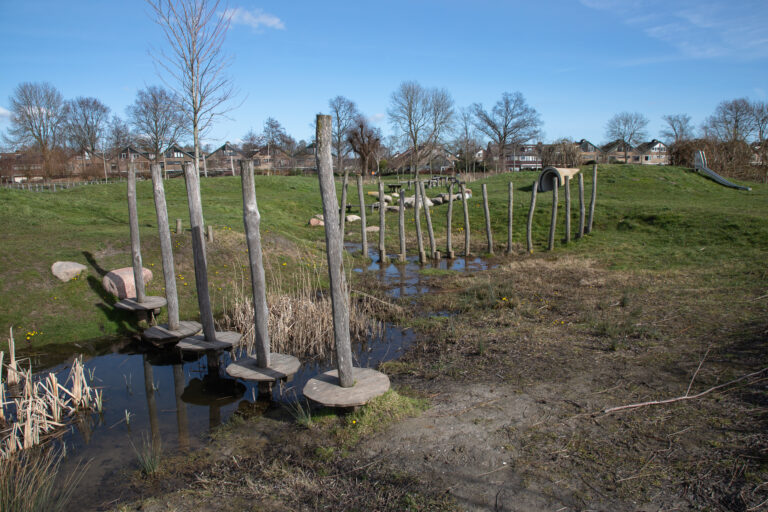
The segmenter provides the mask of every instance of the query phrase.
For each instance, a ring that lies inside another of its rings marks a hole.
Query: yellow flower
[[[284,262],[283,261],[282,266],[287,266],[287,264],[288,263]]]

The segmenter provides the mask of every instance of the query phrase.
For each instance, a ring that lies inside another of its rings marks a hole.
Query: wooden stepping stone
[[[183,351],[194,352],[200,352],[213,351],[228,350],[232,349],[235,344],[239,343],[242,336],[240,333],[234,332],[215,331],[216,340],[206,340],[202,334],[189,337],[183,339],[177,343],[176,347]]]
[[[258,368],[256,358],[244,358],[232,363],[226,367],[226,371],[231,377],[254,381],[261,383],[263,382],[268,383],[291,377],[300,369],[300,362],[295,356],[273,353],[270,356],[270,366],[266,368]]]
[[[143,312],[152,311],[167,306],[167,301],[165,297],[155,296],[146,296],[144,301],[140,303],[134,298],[129,298],[123,299],[113,305],[114,307],[120,309],[131,312]]]
[[[338,370],[331,370],[309,380],[302,391],[305,397],[327,407],[339,407],[346,408],[364,405],[372,399],[385,393],[390,387],[389,378],[384,374],[373,369],[353,367],[354,386],[346,388],[339,386]]]
[[[200,323],[192,321],[181,321],[177,330],[170,330],[166,324],[154,326],[142,332],[142,337],[143,340],[157,346],[174,343],[180,340],[200,333],[202,327]]]

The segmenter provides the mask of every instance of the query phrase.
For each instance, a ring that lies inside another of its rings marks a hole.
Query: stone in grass
[[[81,273],[86,270],[86,266],[77,262],[65,261],[57,261],[52,265],[51,270],[54,276],[64,282],[70,281]]]
[[[313,227],[315,227],[324,226],[324,222],[322,219],[318,219],[313,217],[309,221],[309,225]]]
[[[370,226],[366,227],[366,232],[379,232],[379,226],[377,226],[373,225],[375,226]]]
[[[107,273],[102,280],[102,284],[105,290],[115,296],[119,299],[132,298],[136,297],[136,291],[133,271],[133,267],[125,267],[119,269],[113,270]],[[144,283],[148,283],[153,277],[151,270],[143,267],[142,272]]]
[[[356,222],[361,220],[361,217],[357,215],[351,214],[346,216],[346,222]]]

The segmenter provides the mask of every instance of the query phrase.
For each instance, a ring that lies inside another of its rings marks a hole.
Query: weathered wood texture
[[[466,189],[464,183],[460,184],[460,189],[462,200],[463,211],[464,221],[464,256],[468,258],[471,254],[469,213],[466,194]]]
[[[209,337],[205,335],[197,335],[182,339],[176,346],[179,350],[190,352],[200,353],[212,351],[229,350],[235,345],[239,343],[242,337],[239,333],[227,331],[215,331],[213,336]]]
[[[207,240],[209,243],[213,243],[214,241],[214,234],[212,225],[207,225]]]
[[[417,243],[419,255],[419,263],[426,263],[426,256],[424,248],[420,218],[421,198],[420,188],[418,182],[415,183],[414,210],[414,218],[416,230]]]
[[[508,185],[508,227],[507,248],[506,252],[508,256],[512,254],[513,224],[513,183],[510,181]]]
[[[167,301],[168,324],[169,330],[173,331],[179,329],[179,306],[175,275],[175,269],[165,194],[161,171],[159,164],[151,164],[154,202],[158,226],[165,290],[165,294]]]
[[[241,359],[228,365],[225,372],[232,377],[259,382],[273,382],[287,378],[297,373],[300,367],[300,363],[298,359],[293,356],[276,353],[272,355],[271,362],[268,368],[260,366],[256,358],[247,358]]]
[[[449,199],[446,223],[446,257],[451,259],[454,257],[454,253],[452,245],[452,227],[453,205],[453,190],[454,190],[452,182],[449,186]]]
[[[483,206],[484,212],[485,222],[487,241],[487,251],[489,255],[494,253],[493,245],[493,241],[489,208],[487,191],[487,187],[484,182],[482,185]]]
[[[204,233],[203,215],[200,192],[199,173],[192,162],[184,164],[184,170],[190,219],[190,224],[197,296],[201,322],[205,339],[215,340],[215,330],[208,286],[207,263],[206,249]]]
[[[587,225],[586,233],[591,233],[593,228],[593,224],[595,208],[597,189],[597,164],[593,164],[593,177],[591,201],[590,205],[588,225]]]
[[[157,325],[143,331],[141,335],[143,340],[153,345],[160,346],[177,342],[181,339],[196,335],[201,332],[202,326],[198,322],[190,321],[180,321],[176,329],[171,330],[169,324]]]
[[[400,247],[399,260],[402,264],[406,262],[406,244],[405,221],[405,207],[404,202],[405,196],[405,192],[401,189],[399,193],[398,219],[399,223],[399,237]]]
[[[345,238],[345,234],[346,208],[347,203],[348,183],[349,171],[345,170],[343,175],[342,188],[341,205],[339,218],[341,239],[343,244]]]
[[[186,404],[182,399],[185,386],[185,380],[183,366],[182,364],[174,364],[173,367],[174,392],[175,398],[179,448],[183,450],[187,449],[190,445],[189,434],[188,420]]]
[[[176,234],[180,234],[179,235],[183,233],[182,223],[182,219],[178,218],[176,220]]]
[[[137,302],[142,303],[145,299],[145,288],[142,271],[142,264],[140,240],[137,208],[136,187],[136,179],[135,164],[129,164],[127,184],[127,196],[129,215],[129,224],[131,247],[131,253]]]
[[[254,313],[254,320],[255,328],[254,332],[257,364],[261,368],[266,368],[270,366],[270,341],[268,329],[268,307],[266,297],[266,283],[262,255],[262,248],[260,234],[260,214],[258,209],[253,172],[253,164],[252,160],[240,161],[243,204],[243,218],[248,251]]]
[[[569,243],[571,239],[571,205],[570,182],[571,178],[567,175],[564,180],[565,200],[565,244]]]
[[[317,115],[316,136],[317,146],[316,159],[324,213],[326,241],[332,304],[336,361],[339,385],[344,388],[355,386],[352,370],[352,357],[350,337],[348,292],[343,269],[342,247],[338,217],[338,203],[332,169],[331,148],[332,125],[330,115]]]
[[[362,175],[357,175],[356,177],[359,203],[360,207],[361,227],[362,253],[363,257],[368,257],[368,249],[366,225],[365,198],[363,188],[363,180]]]
[[[435,258],[437,249],[434,235],[433,226],[431,219],[431,215],[430,210],[427,203],[428,198],[425,191],[425,185],[423,181],[419,182],[421,189],[422,199],[425,215],[430,245],[430,257]]]
[[[531,201],[528,214],[526,235],[527,239],[527,249],[528,253],[533,253],[532,232],[532,226],[536,203],[537,194],[538,188],[538,180],[535,180],[532,186],[532,190]]]
[[[134,312],[142,312],[153,311],[166,306],[167,302],[165,297],[155,296],[145,296],[143,302],[139,302],[137,299],[129,298],[123,299],[115,303],[114,307],[125,311]]]
[[[364,405],[373,398],[383,394],[391,388],[389,378],[384,374],[368,368],[354,368],[354,375],[355,385],[351,388],[340,388],[336,385],[338,373],[334,370],[319,375],[308,382],[304,389],[304,394],[308,399],[328,407],[354,407]]]
[[[581,238],[584,236],[585,226],[585,210],[586,212],[584,193],[584,185],[583,174],[579,173],[578,176],[579,203],[579,218],[578,233],[577,238]]]
[[[559,186],[557,177],[553,175],[552,180],[553,181],[552,188],[553,196],[552,205],[552,209],[550,227],[548,245],[548,250],[551,251],[554,249],[555,235],[557,220],[558,196],[558,192]]]
[[[384,200],[384,187],[383,183],[380,179],[378,184],[379,202],[379,242],[378,247],[380,258],[380,262],[387,263],[388,259],[386,251],[386,204]]]

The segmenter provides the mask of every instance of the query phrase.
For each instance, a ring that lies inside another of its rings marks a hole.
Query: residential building
[[[227,142],[209,154],[205,158],[205,162],[208,173],[218,174],[221,173],[234,175],[239,174],[240,162],[247,159],[246,155],[229,142]]]
[[[670,165],[670,157],[667,145],[660,141],[653,139],[652,141],[643,143],[637,146],[636,150],[639,155],[639,163],[643,165]]]
[[[605,162],[605,156],[601,148],[585,139],[581,139],[580,141],[574,143],[578,148],[578,149],[581,154],[581,164]]]
[[[618,139],[601,147],[606,163],[631,163],[640,164],[640,154],[632,145],[620,139]]]

